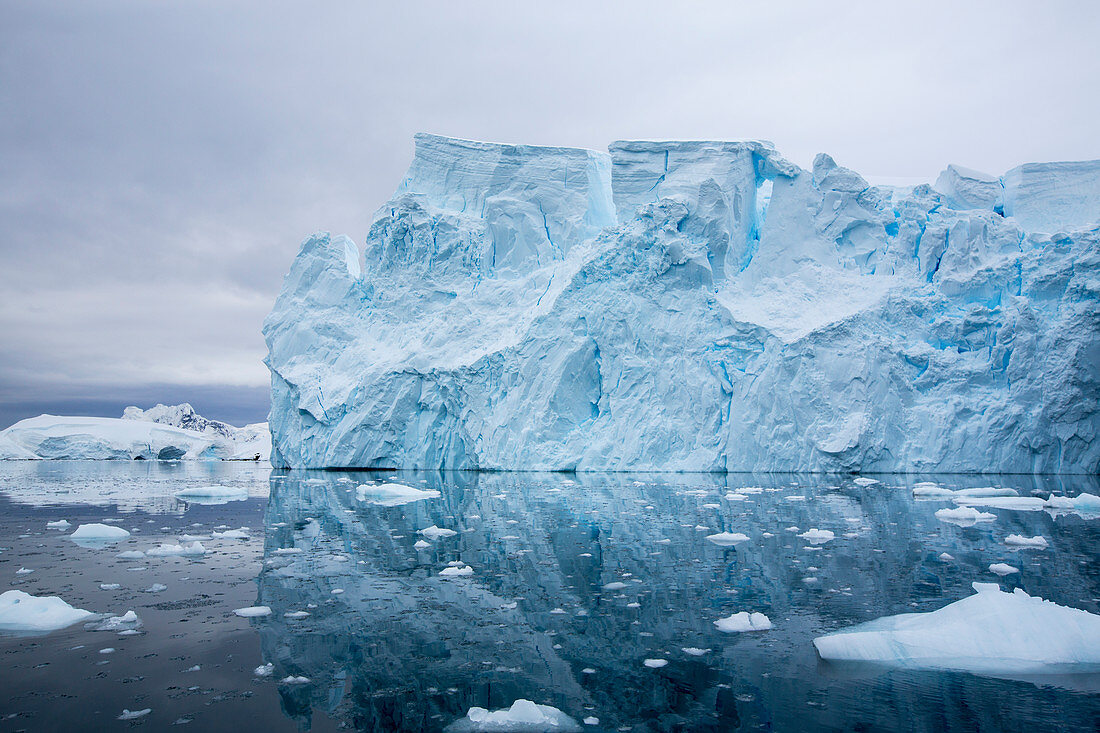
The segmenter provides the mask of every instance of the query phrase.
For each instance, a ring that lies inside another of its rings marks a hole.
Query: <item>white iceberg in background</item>
[[[822,154],[807,171],[786,160],[767,143],[623,141],[601,151],[482,143],[418,134],[412,164],[393,196],[375,214],[362,251],[349,239],[321,233],[305,239],[264,327],[272,385],[273,464],[280,467],[474,469],[777,471],[782,470],[1100,473],[1100,378],[1090,356],[1100,351],[1100,162],[1026,165],[1006,174],[1000,203],[985,190],[1001,187],[958,167],[948,172],[941,188],[876,186]]]
[[[256,423],[240,428],[199,416],[189,404],[171,406],[159,404],[147,410],[127,406],[121,418],[42,415],[20,421],[0,433],[0,459],[159,460],[270,460],[271,440],[267,423]]]
[[[1048,542],[1044,537],[1040,536],[1028,537],[1016,534],[1009,534],[1004,541],[1006,545],[1023,549],[1044,549],[1048,547]]]
[[[103,546],[126,539],[130,536],[130,532],[120,527],[98,523],[81,524],[72,534],[68,535],[69,539],[81,546],[93,548]]]
[[[811,529],[797,535],[812,544],[822,544],[833,540],[835,536],[833,532],[829,530],[823,530],[815,528]]]
[[[423,490],[396,483],[387,483],[378,485],[361,485],[357,487],[356,494],[359,501],[375,505],[389,507],[398,506],[422,500],[438,498],[442,495],[438,490]]]
[[[29,634],[44,633],[65,628],[94,615],[93,613],[82,609],[75,608],[56,596],[37,597],[18,590],[9,590],[0,594],[0,633]]]
[[[200,556],[204,555],[206,551],[203,545],[200,542],[196,541],[188,545],[166,544],[162,544],[158,547],[147,550],[145,554],[149,557],[190,556]]]
[[[484,732],[531,733],[545,733],[549,731],[575,732],[581,729],[575,720],[553,706],[538,704],[526,699],[518,699],[509,708],[492,711],[479,707],[470,708],[465,718],[458,720],[446,727],[447,733]]]
[[[743,611],[721,619],[714,621],[714,625],[721,631],[727,633],[734,633],[769,630],[773,627],[770,620],[765,614],[757,612],[752,613]]]
[[[706,536],[706,540],[714,544],[722,546],[729,546],[744,542],[750,539],[747,535],[740,533],[723,532]]]
[[[1012,593],[1002,592],[996,584],[974,583],[975,594],[933,612],[904,614],[883,618],[817,638],[813,642],[822,659],[876,662],[909,669],[945,669],[991,674],[1058,674],[1097,671],[1100,667],[1100,616],[1033,597],[1018,588]]]
[[[976,509],[968,507],[958,507],[950,509],[946,508],[935,511],[936,518],[942,521],[955,524],[962,526],[971,526],[979,522],[987,522],[996,520],[996,516],[990,513],[981,512]]]
[[[190,503],[205,505],[216,505],[223,504],[233,501],[242,501],[248,499],[248,489],[245,487],[214,485],[206,486],[192,487],[175,492],[173,496]]]

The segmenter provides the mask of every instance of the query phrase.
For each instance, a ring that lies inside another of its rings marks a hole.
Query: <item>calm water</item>
[[[438,730],[463,717],[470,707],[504,708],[520,697],[555,706],[576,719],[599,717],[595,730],[805,730],[992,731],[1100,730],[1100,684],[1093,676],[1030,681],[823,663],[810,644],[816,635],[884,615],[932,610],[968,595],[973,580],[992,581],[987,565],[1005,560],[1021,569],[1000,582],[1067,605],[1100,613],[1100,519],[995,510],[997,521],[966,529],[933,518],[942,501],[913,501],[911,483],[932,478],[948,488],[996,485],[1030,492],[1100,493],[1092,477],[879,477],[883,483],[861,487],[847,477],[793,476],[466,474],[272,472],[250,464],[0,463],[0,580],[34,595],[58,595],[75,606],[98,612],[138,612],[142,633],[127,637],[77,626],[39,637],[0,636],[0,730],[164,729],[176,724],[198,730]],[[116,553],[245,526],[251,539],[202,539],[208,551],[202,558],[118,559]],[[356,485],[385,479],[440,491],[441,498],[388,508],[356,501]],[[45,522],[65,518],[74,524],[118,520],[133,536],[104,550],[82,548]],[[175,490],[214,483],[248,488],[249,499],[217,505],[190,505],[172,497]],[[768,633],[722,634],[712,622],[740,610],[765,612],[775,625]],[[1046,536],[1050,549],[1012,552],[1001,541],[1010,533]],[[432,524],[458,533],[417,550],[418,531]],[[721,548],[703,538],[718,531],[744,532],[751,541]],[[793,529],[830,529],[837,539],[813,547]],[[438,572],[457,560],[474,569],[468,578],[445,579]],[[241,619],[233,608],[270,605],[270,617]],[[766,489],[737,502],[723,498],[728,490],[748,485]],[[152,711],[133,722],[116,720],[123,709]],[[264,662],[274,665],[269,678],[253,674]],[[647,668],[643,659],[668,659],[665,667]],[[684,648],[709,649],[699,657]]]

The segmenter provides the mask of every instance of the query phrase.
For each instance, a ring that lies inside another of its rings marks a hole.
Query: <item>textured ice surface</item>
[[[427,499],[439,498],[440,492],[433,490],[422,490],[396,483],[386,483],[377,485],[362,485],[356,488],[358,501],[381,506],[398,506]]]
[[[549,731],[577,731],[581,729],[575,721],[557,708],[546,705],[541,705],[525,699],[518,699],[509,708],[492,711],[479,707],[470,708],[466,717],[449,725],[446,729],[449,733],[458,733],[466,731],[493,731],[525,733],[545,733]]]
[[[0,594],[0,633],[42,633],[65,628],[95,614],[85,610],[75,608],[57,596],[37,597],[18,590],[9,590]]]
[[[1100,670],[1100,616],[1033,597],[1018,588],[1012,593],[1002,592],[996,584],[973,583],[976,594],[932,612],[907,614],[887,617],[815,639],[814,644],[823,659],[873,661],[906,668],[935,668],[991,673],[1060,673]]]
[[[214,505],[222,504],[232,501],[242,501],[248,499],[248,491],[246,487],[236,486],[211,485],[205,486],[191,487],[174,493],[176,497],[191,503]]]
[[[1001,180],[956,168],[947,170],[939,188],[874,186],[823,154],[805,171],[760,142],[620,142],[605,152],[477,143],[420,135],[408,174],[392,198],[377,211],[361,253],[351,240],[322,233],[306,238],[264,327],[272,379],[273,462],[276,466],[579,469],[1096,472],[1100,470],[1100,172],[1097,163],[1024,165]]]
[[[120,527],[98,523],[80,524],[80,526],[68,537],[73,541],[91,543],[108,543],[120,541],[130,536],[130,532]]]
[[[773,627],[770,619],[763,613],[755,612],[751,613],[742,611],[715,621],[714,624],[720,631],[728,633],[769,630]]]

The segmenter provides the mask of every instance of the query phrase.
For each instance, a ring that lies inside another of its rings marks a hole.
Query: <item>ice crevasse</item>
[[[412,164],[392,198],[377,210],[362,251],[347,237],[318,233],[304,241],[264,327],[272,380],[272,461],[275,466],[550,470],[1100,472],[1100,161],[1022,165],[998,178],[950,165],[933,185],[878,187],[822,154],[805,171],[762,142],[616,142],[604,151],[481,143],[418,134]]]

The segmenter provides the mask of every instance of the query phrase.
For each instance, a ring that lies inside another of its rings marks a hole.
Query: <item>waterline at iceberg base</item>
[[[807,171],[785,160],[768,143],[618,142],[609,151],[489,144],[420,135],[411,167],[392,198],[377,211],[362,253],[350,239],[320,233],[305,240],[264,328],[272,377],[273,465],[302,468],[366,467],[452,469],[1098,473],[1100,467],[1100,162],[1027,164],[994,178],[951,165],[932,186],[878,187],[821,154]]]

